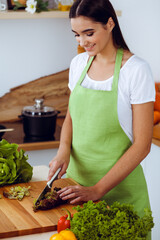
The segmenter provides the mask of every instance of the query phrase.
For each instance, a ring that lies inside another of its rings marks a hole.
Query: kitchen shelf
[[[0,15],[0,19],[35,19],[52,18],[68,18],[69,11],[68,13],[68,11],[60,11],[56,10],[44,12],[31,14],[32,13],[29,13],[24,10],[12,11],[14,10],[10,10],[3,12],[1,10]]]
[[[24,10],[18,10],[16,11],[10,10],[2,12],[1,10],[0,15],[0,19],[39,19],[56,18],[68,18],[69,14],[69,12],[67,11],[62,11],[54,10],[45,12],[37,13],[32,14],[27,12]],[[117,16],[121,16],[121,11],[116,11]]]

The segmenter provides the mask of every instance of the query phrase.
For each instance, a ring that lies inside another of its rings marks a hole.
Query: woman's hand
[[[68,201],[72,204],[77,204],[82,202],[86,202],[90,200],[95,201],[99,200],[102,196],[100,196],[100,194],[98,190],[95,186],[87,187],[82,186],[78,185],[74,185],[76,186],[69,186],[64,188],[59,191],[58,192],[59,196],[63,199],[61,200],[70,200]]]
[[[67,166],[68,168],[69,160],[69,152],[67,155],[67,151],[66,153],[58,153],[55,158],[53,158],[49,164],[49,169],[50,167],[49,171],[47,181],[49,181],[58,169],[61,168],[61,170],[58,175],[58,178],[61,178],[66,172]]]
[[[62,160],[58,158],[60,157],[56,156],[49,164],[49,169],[50,167],[49,171],[47,181],[49,181],[58,169],[59,168],[61,168],[61,170],[58,175],[58,178],[61,178],[66,172],[66,170],[68,166],[69,161],[65,161],[65,159],[62,159]]]

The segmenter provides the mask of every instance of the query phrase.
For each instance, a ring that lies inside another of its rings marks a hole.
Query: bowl
[[[2,136],[3,136],[5,132],[0,132],[0,140],[2,140]],[[0,129],[5,129],[7,128],[3,125],[0,125]]]

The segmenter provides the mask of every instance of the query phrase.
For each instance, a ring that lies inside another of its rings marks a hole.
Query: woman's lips
[[[85,50],[88,51],[92,51],[95,45],[96,44],[89,46],[85,47]]]

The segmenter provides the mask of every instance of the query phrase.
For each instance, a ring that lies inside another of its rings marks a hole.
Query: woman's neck
[[[110,44],[109,42],[103,51],[102,51],[96,55],[96,59],[95,60],[103,64],[106,63],[104,64],[109,64],[114,63],[116,58],[117,48],[114,46],[112,40]]]

